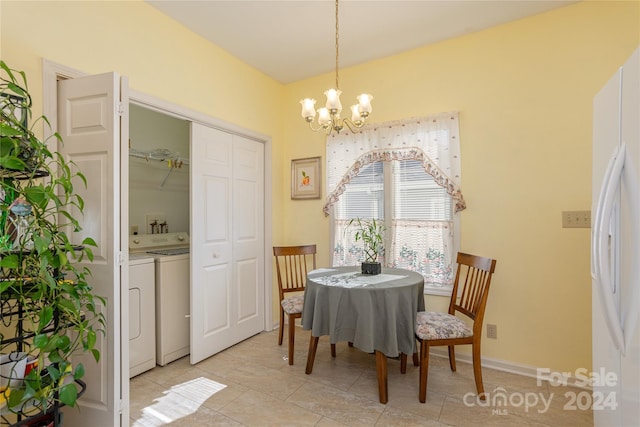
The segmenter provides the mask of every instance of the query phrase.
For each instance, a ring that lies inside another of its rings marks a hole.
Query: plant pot
[[[368,262],[363,262],[361,265],[361,270],[362,274],[367,275],[376,275],[381,273],[381,263],[377,262],[372,263]]]

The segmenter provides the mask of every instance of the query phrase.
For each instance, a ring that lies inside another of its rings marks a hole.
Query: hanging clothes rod
[[[134,149],[129,149],[129,156],[132,157],[144,159],[148,161],[152,161],[167,162],[169,168],[173,169],[189,165],[189,160],[178,155],[178,154],[165,149],[158,149],[145,151]]]

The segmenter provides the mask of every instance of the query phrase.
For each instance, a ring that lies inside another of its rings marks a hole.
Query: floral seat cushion
[[[280,302],[285,313],[289,314],[302,313],[303,304],[304,300],[304,295],[298,295],[284,299]]]
[[[416,334],[420,339],[425,340],[445,339],[469,337],[473,336],[473,331],[465,322],[454,316],[447,313],[435,312],[418,312],[416,318]]]

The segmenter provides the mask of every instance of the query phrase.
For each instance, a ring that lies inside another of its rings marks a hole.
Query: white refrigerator
[[[640,276],[640,47],[618,70],[595,97],[593,117],[592,220],[591,264],[592,284],[592,296],[593,413],[595,427],[640,426]]]

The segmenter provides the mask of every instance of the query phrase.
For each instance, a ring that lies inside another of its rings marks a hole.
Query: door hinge
[[[118,115],[123,116],[125,112],[125,107],[124,103],[118,101],[117,110]]]

